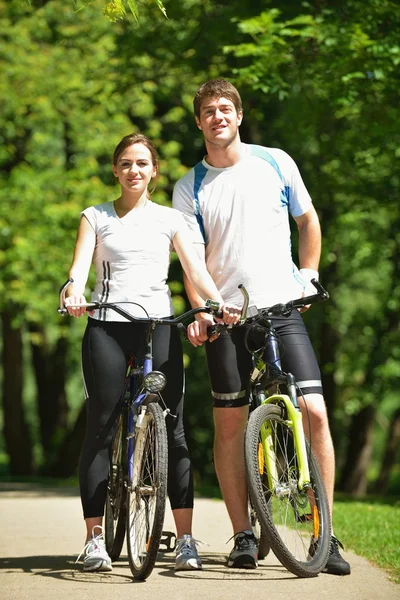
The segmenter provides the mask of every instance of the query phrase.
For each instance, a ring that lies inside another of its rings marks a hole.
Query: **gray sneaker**
[[[202,569],[202,564],[198,554],[196,546],[201,543],[188,534],[184,534],[183,537],[177,539],[176,548],[175,571],[199,569]]]
[[[86,544],[83,550],[76,561],[77,563],[82,555],[84,555],[83,562],[83,571],[112,571],[111,560],[106,550],[104,537],[103,534],[103,528],[100,526],[94,526],[92,532],[92,537]],[[97,536],[95,530],[99,530]]]
[[[234,537],[234,547],[231,552],[228,559],[228,567],[254,569],[258,567],[258,541],[254,534],[250,529],[236,533]]]

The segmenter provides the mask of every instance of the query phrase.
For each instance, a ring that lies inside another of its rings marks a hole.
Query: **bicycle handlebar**
[[[289,316],[295,308],[301,308],[305,306],[329,299],[329,294],[316,279],[312,279],[311,282],[318,292],[312,295],[301,297],[283,304],[282,303],[276,304],[268,308],[259,309],[255,306],[248,307],[248,299],[249,297],[247,292],[242,284],[238,286],[244,296],[244,305],[242,311],[242,317],[237,325],[232,326],[235,327],[240,326],[253,321],[258,317]],[[218,323],[207,328],[207,333],[209,337],[231,326],[222,323]],[[244,311],[245,306],[246,310]]]
[[[72,308],[79,308],[83,307],[90,310],[105,308],[110,308],[131,322],[150,323],[165,325],[178,325],[190,317],[201,312],[209,313],[218,317],[221,313],[219,311],[219,304],[216,302],[211,300],[207,300],[204,307],[198,307],[190,310],[175,318],[168,319],[149,317],[135,317],[120,307],[117,303],[93,302],[78,304],[74,304],[68,305]],[[64,316],[68,312],[65,305],[66,295],[66,290],[74,281],[71,277],[60,287],[59,298],[59,306],[57,310],[60,315]]]

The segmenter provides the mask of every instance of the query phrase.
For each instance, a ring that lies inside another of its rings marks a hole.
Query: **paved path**
[[[76,490],[57,490],[25,488],[11,489],[3,484],[0,488],[0,600],[73,600],[119,600],[140,598],[152,600],[242,600],[252,598],[263,600],[324,600],[400,600],[400,586],[390,582],[386,573],[370,565],[366,560],[347,552],[343,553],[352,564],[352,575],[346,578],[324,575],[311,579],[298,579],[283,568],[271,555],[254,571],[228,569],[225,565],[226,556],[231,544],[224,544],[231,534],[224,504],[218,500],[196,499],[194,535],[210,545],[201,547],[203,571],[173,573],[173,555],[162,555],[149,579],[145,582],[132,581],[125,550],[111,573],[97,574],[82,573],[80,566],[73,563],[84,542],[84,534],[80,503]],[[173,529],[171,514],[167,513],[165,529]]]

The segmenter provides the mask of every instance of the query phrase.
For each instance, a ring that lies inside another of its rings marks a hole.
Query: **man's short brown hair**
[[[210,80],[202,85],[196,92],[193,103],[194,107],[194,113],[197,118],[200,118],[200,110],[202,102],[206,98],[218,98],[223,97],[228,99],[234,104],[235,108],[238,113],[242,111],[242,102],[238,90],[229,82],[223,79],[213,79],[215,80]]]

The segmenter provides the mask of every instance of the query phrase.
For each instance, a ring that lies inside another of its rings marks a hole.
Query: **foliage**
[[[108,2],[107,2],[103,10],[104,15],[111,21],[114,22],[125,17],[127,12],[127,8],[128,8],[137,22],[139,21],[139,17],[138,2],[131,0],[113,0]],[[149,5],[154,1],[154,2],[164,15],[166,18],[167,16],[165,9],[161,0],[147,0]]]
[[[144,3],[143,0],[113,0],[109,1],[102,1],[103,7],[102,12],[110,22],[114,22],[122,20],[126,17],[128,12],[133,16],[134,19],[138,24],[139,20],[139,5]],[[78,12],[85,8],[86,6],[94,4],[97,0],[72,0],[76,12]],[[146,0],[147,5],[155,4],[165,17],[167,18],[167,14],[164,6],[162,0]],[[35,4],[35,0],[27,0],[28,4]]]
[[[68,271],[80,211],[87,206],[115,197],[109,163],[114,146],[124,134],[139,130],[151,137],[160,151],[160,177],[154,201],[168,204],[174,182],[203,156],[203,143],[193,121],[191,102],[196,88],[206,79],[223,76],[239,85],[246,112],[241,129],[243,141],[284,148],[295,158],[321,218],[324,240],[321,276],[333,299],[328,305],[311,309],[305,316],[323,369],[327,399],[336,438],[339,466],[345,462],[347,433],[351,421],[368,402],[376,406],[374,471],[376,475],[387,427],[397,403],[397,381],[400,370],[398,319],[400,297],[399,258],[399,131],[397,74],[400,57],[398,34],[400,8],[390,0],[351,0],[336,2],[334,8],[325,2],[223,2],[218,0],[140,3],[139,23],[132,27],[132,19],[118,19],[111,25],[99,9],[100,3],[81,0],[73,11],[70,4],[53,1],[26,3],[0,0],[0,31],[4,41],[0,53],[1,80],[0,149],[0,311],[12,307],[15,326],[24,327],[25,345],[53,346],[62,335],[68,342],[67,360],[70,424],[81,401],[76,395],[76,374],[79,369],[79,340],[84,322],[65,323],[56,315],[57,291]],[[213,480],[211,403],[203,354],[186,346],[188,366],[186,407],[187,433],[198,479]],[[169,274],[178,311],[185,307],[180,268],[175,259]],[[169,19],[154,19],[160,8],[165,8]],[[29,421],[34,428],[38,417],[33,414]],[[32,324],[41,326],[32,333]]]
[[[332,301],[325,311],[338,342],[329,360],[323,365],[325,373],[332,371],[331,385],[337,386],[331,412],[344,424],[366,404],[374,402],[377,406],[394,393],[399,366],[398,310],[400,291],[397,269],[399,244],[399,214],[398,201],[400,179],[396,73],[400,59],[397,30],[400,22],[400,8],[391,1],[338,2],[333,9],[326,3],[304,3],[301,9],[288,2],[266,10],[259,15],[238,23],[239,30],[247,36],[243,43],[225,46],[225,51],[239,59],[234,70],[238,83],[257,91],[258,100],[255,129],[257,138],[275,140],[295,157],[320,214],[324,238],[321,276],[331,293]],[[310,310],[306,320],[317,339],[321,323],[314,321]],[[337,440],[339,448],[344,451],[343,434]],[[271,118],[265,123],[266,113]]]

